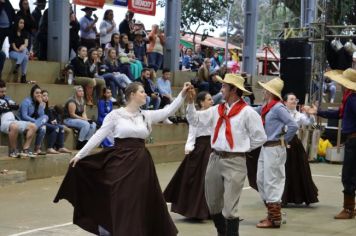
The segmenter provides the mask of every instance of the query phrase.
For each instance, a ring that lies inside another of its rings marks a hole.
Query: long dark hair
[[[103,20],[108,20],[108,15],[112,12],[113,14],[113,10],[109,9],[105,11],[103,18]]]
[[[28,10],[24,10],[23,6],[22,8],[22,5],[24,1],[25,0],[20,0],[19,3],[19,5],[20,11],[24,13],[24,15],[30,15],[31,16],[30,8],[26,9]],[[29,1],[28,2],[29,4]]]
[[[113,33],[111,37],[110,45],[115,48],[116,45],[115,44],[114,37],[116,36],[120,36],[120,34],[118,33]],[[120,42],[119,43],[120,45]]]
[[[16,34],[19,29],[19,24],[20,20],[23,20],[25,24],[25,19],[22,17],[17,17],[14,22],[13,27],[14,32],[15,32]],[[22,33],[25,29],[23,28],[20,32]]]
[[[39,107],[40,103],[34,99],[34,92],[38,89],[40,89],[41,91],[42,93],[42,91],[40,87],[38,86],[40,85],[35,84],[31,89],[30,93],[31,99],[35,105],[34,113],[32,115],[33,118],[37,119],[39,115],[38,112]]]
[[[124,34],[120,34],[120,43],[119,43],[121,48],[125,50],[125,53],[128,53],[129,52],[128,45],[129,44],[125,44],[123,41],[123,37],[126,37],[124,36],[128,37],[128,35],[123,33]]]
[[[93,63],[92,57],[92,53],[98,50],[95,48],[91,48],[88,52],[88,58],[90,63]]]
[[[201,104],[204,100],[205,102],[206,97],[209,93],[210,92],[204,91],[200,92],[199,92],[196,98],[196,103],[199,109],[202,109],[202,106]]]
[[[46,114],[49,109],[49,101],[45,102],[46,106],[45,107],[45,113],[46,111]],[[41,93],[43,95],[45,93],[49,94],[50,93],[46,90],[42,90]]]

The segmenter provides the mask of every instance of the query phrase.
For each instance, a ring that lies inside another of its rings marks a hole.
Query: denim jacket
[[[48,117],[49,116],[45,115],[44,106],[42,105],[39,106],[38,111],[38,118],[36,119],[32,117],[35,111],[35,105],[33,101],[30,97],[26,97],[22,102],[20,106],[20,110],[19,111],[21,120],[32,122],[37,124],[36,125],[40,123],[42,125],[46,123],[48,119]]]

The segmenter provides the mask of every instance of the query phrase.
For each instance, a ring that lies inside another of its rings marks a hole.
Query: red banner
[[[129,0],[128,3],[128,9],[133,12],[136,13],[150,15],[155,16],[156,12],[156,0]]]
[[[105,1],[106,0],[74,0],[73,3],[78,5],[82,5],[87,7],[98,8],[103,8]]]

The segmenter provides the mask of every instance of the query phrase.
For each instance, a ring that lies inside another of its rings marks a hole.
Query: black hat
[[[83,11],[96,11],[97,9],[96,8],[86,7],[81,9]]]
[[[36,5],[44,5],[48,2],[45,0],[38,0],[32,4]]]

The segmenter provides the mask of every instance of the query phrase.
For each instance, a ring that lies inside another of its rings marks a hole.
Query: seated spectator
[[[111,100],[111,96],[112,96],[111,90],[107,88],[104,88],[103,90],[103,94],[101,98],[98,103],[98,114],[97,123],[100,128],[105,118],[113,109],[113,104]],[[107,138],[101,143],[101,147],[109,147],[113,146],[113,143]]]
[[[213,74],[209,76],[209,92],[213,99],[214,103],[215,104],[219,104],[222,102],[223,98],[223,96],[221,92],[222,84],[217,80],[218,76],[217,73],[213,73]]]
[[[147,49],[146,44],[143,39],[143,31],[136,31],[135,34],[134,49],[134,53],[137,60],[141,61],[141,62],[144,66],[148,66],[147,61],[147,57],[146,53]]]
[[[170,79],[171,73],[169,69],[165,68],[162,72],[162,77],[158,78],[157,81],[157,85],[158,91],[160,95],[161,101],[161,106],[162,108],[169,104],[173,101],[172,91]]]
[[[328,96],[330,103],[334,103],[336,92],[336,86],[334,82],[327,77],[325,77],[323,85],[323,97]]]
[[[24,30],[26,31],[28,38],[28,43],[27,48],[29,52],[31,51],[32,41],[33,37],[34,37],[37,30],[36,29],[36,23],[34,18],[31,14],[28,0],[20,0],[19,2],[19,6],[20,10],[17,13],[16,17],[19,19],[24,19]]]
[[[2,51],[0,49],[0,81],[2,77],[2,72],[4,64],[5,64],[6,58],[6,54]]]
[[[98,22],[98,18],[94,13],[94,16],[92,11],[96,11],[96,8],[86,7],[81,9],[81,10],[85,12],[85,16],[82,17],[79,22],[80,24],[80,29],[81,45],[87,48],[87,49],[96,48],[96,36],[98,32],[96,26],[97,20]],[[95,18],[92,18],[92,14],[94,17]]]
[[[141,77],[135,81],[142,83],[144,87],[145,91],[146,95],[147,93],[146,102],[146,109],[150,109],[152,107],[153,110],[155,110],[159,109],[161,101],[158,91],[157,87],[151,79],[151,74],[150,69],[146,68],[145,68],[142,70]]]
[[[43,103],[42,99],[41,88],[37,85],[35,85],[31,88],[30,97],[25,98],[22,102],[20,106],[20,116],[21,120],[30,122],[35,124],[37,129],[37,133],[35,141],[34,153],[38,155],[45,155],[46,153],[41,151],[41,146],[46,133],[46,124],[48,120],[48,116],[44,112],[45,105]]]
[[[154,69],[155,71],[160,70],[163,62],[163,48],[165,43],[165,39],[164,36],[160,30],[158,24],[157,26],[156,24],[152,26],[152,29],[148,37],[149,41],[148,47],[147,49],[148,57],[148,61],[149,67]]]
[[[9,40],[10,45],[9,54],[10,59],[12,59],[16,61],[15,69],[14,69],[13,73],[17,75],[19,67],[21,66],[21,83],[27,83],[26,78],[27,68],[29,57],[28,53],[29,53],[27,48],[29,39],[28,37],[28,33],[24,30],[24,19],[20,18],[18,18],[14,25],[13,31],[10,35]]]
[[[75,86],[75,93],[66,103],[64,107],[64,124],[70,128],[73,128],[79,130],[79,136],[77,142],[76,149],[79,150],[85,145],[90,138],[96,131],[96,124],[86,116],[86,108],[84,100],[84,91],[82,86]]]
[[[120,35],[118,33],[114,33],[111,35],[111,39],[110,42],[106,44],[105,49],[105,55],[107,58],[108,54],[109,53],[107,53],[109,49],[114,48],[116,52],[117,55],[119,55],[119,53],[124,52],[124,48],[123,50],[120,46]]]
[[[15,11],[12,5],[11,4],[10,0],[1,0],[0,3],[0,15],[3,17],[0,17],[0,51],[3,47],[3,44],[7,36],[8,37],[10,35],[12,30],[11,29],[12,24],[15,20],[16,14],[15,16]]]
[[[219,58],[219,54],[216,50],[216,53],[215,51],[213,57],[210,58],[212,71],[214,72],[220,69],[221,65]]]
[[[228,60],[226,65],[227,69],[227,73],[231,73],[235,74],[239,73],[240,69],[240,65],[234,60],[233,59],[231,54],[228,54]]]
[[[45,113],[48,117],[48,120],[46,124],[46,130],[48,138],[47,139],[47,154],[69,153],[71,153],[71,151],[64,147],[64,126],[61,124],[60,119],[54,107],[50,107],[49,104],[49,96],[48,91],[44,90],[42,90],[42,100],[45,105]]]
[[[187,48],[183,57],[182,64],[182,71],[193,71],[193,68],[195,68],[193,64],[193,60],[192,58],[193,52],[191,48]]]
[[[130,68],[132,73],[134,77],[135,78],[139,78],[141,74],[141,72],[143,68],[142,62],[136,59],[134,51],[134,47],[133,42],[128,42],[128,51],[127,55],[130,61]]]
[[[10,97],[6,96],[6,83],[0,79],[0,107],[1,127],[0,125],[1,132],[8,134],[9,140],[9,157],[19,158],[20,156],[25,157],[33,157],[37,156],[30,151],[30,146],[33,139],[37,130],[36,125],[30,122],[16,120],[15,116],[13,112],[17,110],[19,107]],[[19,133],[24,133],[25,139],[21,153],[18,152],[17,147],[17,141]]]
[[[209,58],[205,58],[207,59],[204,59],[204,63],[202,65],[199,69],[197,73],[197,84],[195,85],[198,89],[199,93],[201,91],[205,91],[209,92],[209,79],[212,72],[211,71],[211,61]]]
[[[91,66],[87,56],[87,48],[82,46],[78,47],[78,56],[71,60],[70,66],[71,70],[68,72],[73,75],[74,73],[74,84],[78,85],[82,85],[85,89],[86,95],[86,104],[90,106],[94,106],[93,99],[93,91],[95,86],[99,86],[99,90],[105,87],[105,81],[102,79],[94,77],[96,72],[96,66]]]
[[[108,50],[108,56],[106,62],[106,71],[107,73],[111,73],[113,76],[113,80],[109,81],[110,87],[113,92],[113,96],[117,99],[117,95],[118,89],[123,98],[123,95],[122,90],[123,90],[132,82],[125,74],[120,72],[121,67],[120,66],[117,59],[116,50],[112,48]]]
[[[117,33],[116,22],[115,24],[113,10],[109,9],[105,11],[104,15],[103,20],[100,25],[99,30],[100,28],[100,42],[101,48],[105,49],[106,44],[110,42],[112,34],[115,33]]]

